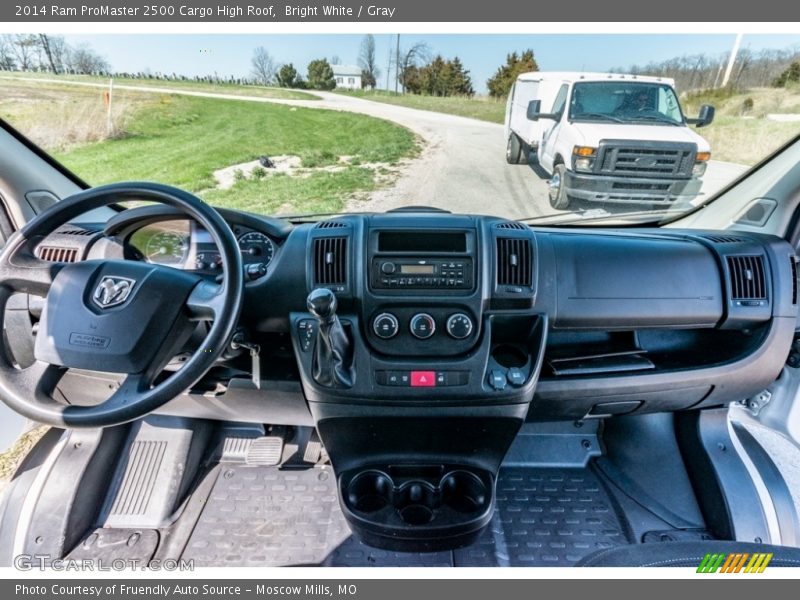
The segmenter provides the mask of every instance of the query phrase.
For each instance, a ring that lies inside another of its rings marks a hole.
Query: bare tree
[[[260,85],[269,85],[273,83],[275,78],[276,72],[278,68],[274,60],[266,49],[262,46],[255,48],[251,61],[252,75]]]
[[[377,65],[376,48],[375,37],[371,34],[367,34],[362,40],[359,54],[358,63],[362,71],[362,85],[366,87],[376,87],[377,80],[380,75],[380,71]]]
[[[337,55],[333,55],[328,61],[330,65],[342,65],[341,60],[339,56]]]
[[[12,46],[13,42],[9,35],[0,35],[0,70],[14,70],[16,67],[16,63],[14,59],[14,55]]]
[[[64,60],[67,49],[67,45],[63,37],[59,36],[52,36],[44,34],[39,34],[39,43],[47,59],[47,63],[50,69],[53,73],[61,73],[64,69]]]
[[[429,57],[430,52],[427,44],[423,42],[417,42],[407,49],[398,52],[395,58],[397,71],[399,75],[399,80],[405,89],[405,81],[410,71],[418,67],[420,63],[424,63]]]
[[[36,35],[30,34],[16,34],[11,38],[12,42],[10,48],[14,60],[18,69],[22,71],[34,70],[38,66],[37,57],[37,52],[39,49],[39,41]]]
[[[65,54],[65,61],[66,70],[72,73],[81,74],[94,74],[105,73],[110,70],[109,64],[106,60],[87,45],[82,44],[76,47],[70,48]]]

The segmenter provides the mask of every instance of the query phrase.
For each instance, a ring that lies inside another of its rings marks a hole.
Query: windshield
[[[181,187],[217,207],[310,221],[345,212],[380,212],[412,206],[469,214],[488,214],[542,225],[581,224],[602,226],[665,222],[714,201],[717,194],[800,133],[800,35],[686,35],[504,35],[365,34],[207,35],[185,34],[95,35],[0,33],[0,117],[89,184],[147,180]]]
[[[626,123],[664,123],[676,125],[683,124],[683,118],[677,96],[669,84],[660,84],[618,82],[589,82],[574,84],[570,106],[569,118],[574,121],[584,120],[589,121],[601,120]]]

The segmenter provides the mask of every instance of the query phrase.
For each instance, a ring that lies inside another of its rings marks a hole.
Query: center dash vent
[[[314,280],[316,285],[344,285],[347,280],[347,237],[325,237],[314,239]]]
[[[530,287],[532,279],[532,253],[530,240],[522,238],[513,238],[499,237],[497,241],[497,253],[496,274],[498,286],[505,286]]]
[[[758,255],[752,256],[739,255],[727,257],[727,263],[730,275],[732,300],[762,300],[767,299],[765,269],[763,256]]]
[[[528,228],[527,226],[519,222],[515,221],[505,221],[498,223],[494,226],[498,229],[513,230],[527,230]]]
[[[76,262],[78,254],[78,248],[51,246],[39,246],[36,251],[37,257],[44,261],[58,263],[72,263]]]
[[[316,226],[316,228],[321,229],[327,229],[344,228],[348,225],[340,221],[336,221],[332,220],[330,221],[325,221],[319,222]]]

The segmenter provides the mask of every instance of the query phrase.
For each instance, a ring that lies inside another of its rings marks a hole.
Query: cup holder
[[[387,475],[379,471],[365,471],[353,478],[348,487],[348,492],[347,496],[350,506],[356,510],[365,513],[370,513],[379,511],[392,503],[393,491],[393,483]]]
[[[441,484],[442,502],[459,513],[472,513],[482,510],[488,502],[487,488],[480,478],[468,471],[454,471],[444,477]]]
[[[427,474],[416,476],[405,474],[395,479],[382,470],[372,469],[355,474],[343,488],[347,507],[355,512],[365,514],[376,513],[390,507],[403,523],[410,525],[424,525],[441,519],[466,518],[486,511],[491,503],[491,487],[477,473],[462,469],[442,469],[436,477]]]
[[[354,532],[368,545],[391,550],[416,551],[434,551],[459,547],[472,543],[489,523],[493,512],[494,477],[490,472],[463,466],[447,465],[410,465],[394,466],[378,465],[364,470],[344,472],[339,480],[343,512]]]

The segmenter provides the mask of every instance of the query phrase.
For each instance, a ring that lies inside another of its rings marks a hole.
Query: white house
[[[359,66],[349,65],[331,65],[332,67],[337,88],[354,90],[361,89],[362,85],[361,80],[361,69]]]

